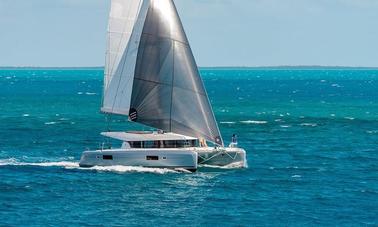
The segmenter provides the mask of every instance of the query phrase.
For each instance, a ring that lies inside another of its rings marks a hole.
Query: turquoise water
[[[99,113],[103,72],[98,69],[79,70],[45,69],[2,69],[0,73],[0,225],[23,226],[85,226],[144,226],[148,225],[183,226],[305,226],[322,225],[355,226],[378,225],[378,70],[326,69],[210,69],[200,70],[206,86],[225,141],[229,142],[232,134],[237,132],[240,145],[247,150],[249,169],[200,168],[198,172],[191,174],[166,170],[135,168],[100,168],[88,170],[78,168],[78,161],[83,150],[98,147],[103,140],[98,134],[107,128],[104,116]],[[136,128],[121,118],[110,118],[112,130]]]

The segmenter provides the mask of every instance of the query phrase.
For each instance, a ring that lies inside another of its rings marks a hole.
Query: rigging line
[[[170,132],[172,132],[172,115],[173,99],[173,94],[175,73],[175,42],[176,41],[172,40],[173,46],[173,51],[172,49],[173,53],[172,66],[172,78],[171,95],[170,112]]]

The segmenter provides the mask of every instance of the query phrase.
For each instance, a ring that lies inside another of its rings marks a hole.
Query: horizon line
[[[199,69],[214,68],[224,69],[231,68],[229,69],[235,68],[244,69],[275,68],[299,68],[297,69],[304,68],[302,69],[308,68],[306,69],[313,68],[347,68],[354,69],[352,68],[359,69],[378,69],[378,66],[349,66],[327,65],[269,65],[271,66],[268,65],[264,66],[198,66]],[[102,69],[106,66],[0,66],[0,69]]]

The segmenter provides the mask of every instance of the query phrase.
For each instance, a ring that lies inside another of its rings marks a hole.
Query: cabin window
[[[103,155],[103,160],[113,160],[113,156],[111,155]]]
[[[162,142],[160,141],[145,141],[143,142],[142,143],[142,148],[161,148],[162,146]]]
[[[180,141],[176,141],[176,146],[180,148],[185,147],[192,147],[193,145],[193,140],[178,140]]]
[[[146,156],[146,160],[159,160],[159,156]]]
[[[175,148],[176,146],[176,141],[163,141],[164,147],[167,148]]]
[[[142,142],[138,141],[132,141],[134,142],[130,142],[130,146],[133,148],[141,148],[142,146]]]

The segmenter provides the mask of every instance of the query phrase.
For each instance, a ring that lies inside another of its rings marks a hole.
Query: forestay
[[[142,5],[127,46],[120,62],[124,59],[131,59],[121,72],[117,70],[113,77],[107,82],[109,86],[105,88],[104,103],[109,104],[112,100],[112,105],[103,106],[103,111],[112,113],[129,115],[129,119],[162,130],[199,138],[203,138],[223,146],[223,142],[217,124],[194,58],[175,6],[172,0],[145,0]],[[137,46],[137,51],[130,51],[129,47],[134,50]],[[142,28],[141,35],[138,29]],[[139,26],[142,21],[144,26]]]

